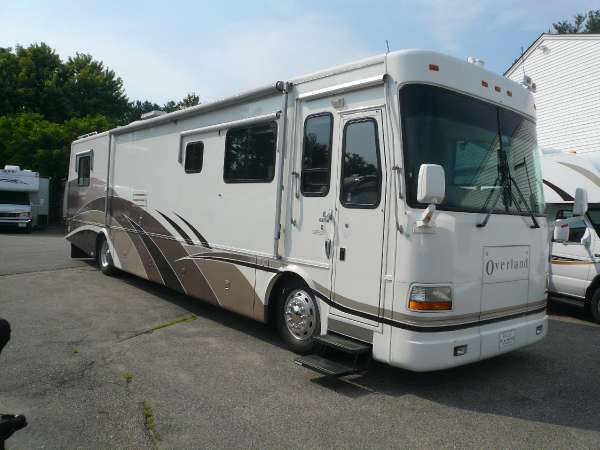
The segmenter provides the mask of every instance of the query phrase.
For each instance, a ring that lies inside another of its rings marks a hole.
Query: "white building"
[[[504,74],[513,81],[522,82],[526,75],[537,87],[534,94],[537,111],[538,144],[543,149],[583,152],[600,151],[600,34],[580,34],[564,35],[542,34],[512,65]]]

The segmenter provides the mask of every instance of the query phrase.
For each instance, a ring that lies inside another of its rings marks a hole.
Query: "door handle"
[[[333,211],[331,210],[327,211],[329,212],[323,210],[322,215],[318,220],[322,223],[328,223],[332,221],[333,219]]]
[[[332,243],[331,239],[326,239],[324,245],[325,243],[325,251],[327,259],[330,259],[331,257]]]

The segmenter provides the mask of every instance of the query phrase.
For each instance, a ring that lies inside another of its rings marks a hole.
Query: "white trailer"
[[[556,151],[546,151],[543,155],[543,179],[547,213],[550,220],[559,220],[572,218],[566,239],[561,242],[552,242],[551,253],[552,257],[549,275],[549,297],[554,300],[585,308],[590,312],[595,320],[600,323],[600,153],[590,152],[581,155]],[[588,204],[587,212],[577,218],[573,217],[573,207],[577,188],[586,189]]]
[[[0,225],[22,228],[28,232],[40,223],[40,219],[44,220],[44,215],[47,221],[48,209],[48,203],[49,183],[47,178],[40,177],[38,173],[12,165],[6,165],[4,169],[0,171]]]
[[[102,271],[123,270],[263,322],[273,321],[290,348],[306,354],[317,343],[353,354],[370,353],[375,360],[417,371],[435,370],[477,361],[534,343],[546,335],[546,271],[549,246],[535,129],[535,110],[531,94],[516,83],[473,64],[430,51],[408,50],[377,56],[169,114],[157,116],[73,142],[68,181],[68,237],[74,254],[98,257]],[[356,369],[309,354],[297,362],[336,376]]]

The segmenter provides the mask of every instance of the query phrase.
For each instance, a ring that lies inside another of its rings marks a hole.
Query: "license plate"
[[[512,330],[508,330],[500,333],[499,336],[499,348],[502,349],[513,345],[515,341],[515,331],[514,329]]]
[[[23,228],[27,225],[24,223],[18,223],[18,227],[21,228]]]

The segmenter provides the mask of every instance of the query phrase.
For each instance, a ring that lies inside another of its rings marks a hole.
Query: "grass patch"
[[[155,432],[154,427],[154,415],[152,407],[149,402],[145,401],[144,400],[143,405],[144,425],[152,440],[154,447],[158,449],[158,441],[160,441],[159,435]]]
[[[127,372],[123,374],[123,378],[124,378],[127,384],[131,383],[133,379],[133,374],[129,373],[131,372]]]
[[[191,315],[184,316],[184,317],[160,324],[152,328],[151,331],[154,331],[168,327],[181,323],[185,323],[190,322],[197,320],[197,316],[193,314],[189,314]]]
[[[72,350],[73,353],[76,354],[80,353],[80,352],[79,348],[75,347]]]

